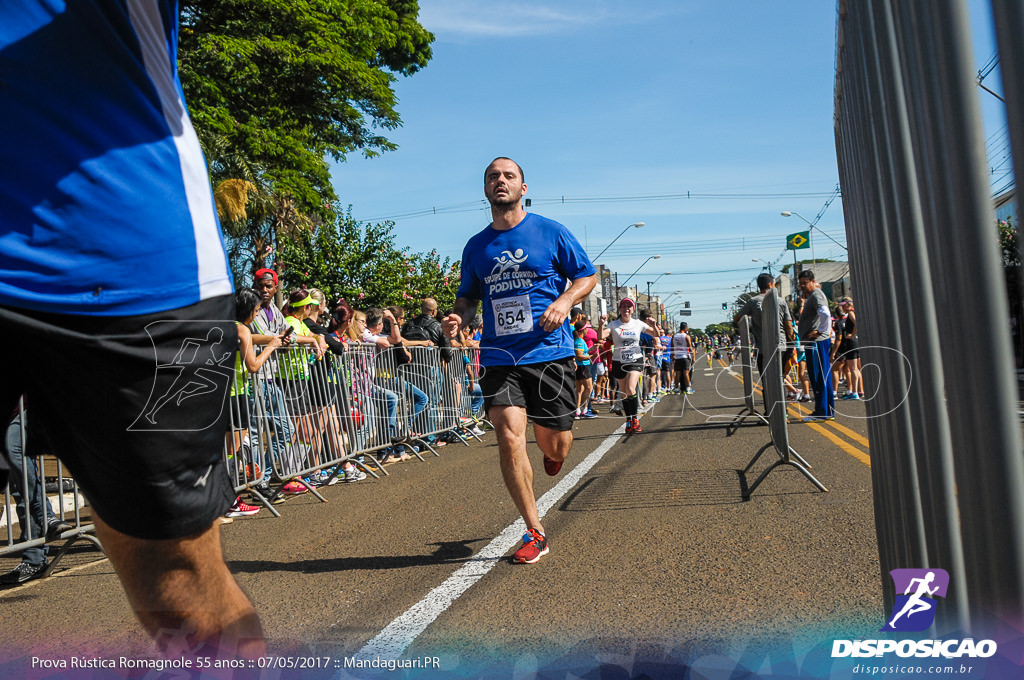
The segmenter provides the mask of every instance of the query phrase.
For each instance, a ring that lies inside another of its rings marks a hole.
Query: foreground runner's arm
[[[539,320],[544,330],[550,332],[560,327],[565,321],[573,306],[585,299],[594,287],[597,279],[596,275],[591,275],[573,281],[569,288],[553,302],[549,306],[541,316]]]

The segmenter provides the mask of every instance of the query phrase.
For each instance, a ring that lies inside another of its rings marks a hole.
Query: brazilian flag
[[[786,238],[786,250],[796,250],[810,247],[810,231],[800,232],[788,235]]]

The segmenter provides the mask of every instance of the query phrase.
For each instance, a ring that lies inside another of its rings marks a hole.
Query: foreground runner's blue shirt
[[[593,275],[595,270],[580,244],[567,228],[559,223],[529,212],[523,221],[510,230],[501,231],[489,226],[468,241],[462,257],[462,275],[458,296],[482,301],[483,317],[480,363],[484,366],[495,366],[538,363],[574,356],[574,343],[568,319],[554,332],[545,331],[539,321],[542,314],[565,290],[568,282]]]
[[[183,102],[176,62],[178,12],[176,0],[107,0],[64,2],[60,0],[1,0],[0,7],[0,143],[5,161],[0,164],[0,305],[71,314],[124,315],[146,314],[186,306],[233,290],[203,155]]]

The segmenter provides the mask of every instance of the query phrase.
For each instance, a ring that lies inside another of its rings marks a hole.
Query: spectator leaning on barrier
[[[437,301],[431,298],[424,298],[421,304],[421,314],[405,324],[400,331],[406,345],[414,347],[439,347],[439,361],[447,361],[450,355],[450,340],[435,317],[437,310]],[[419,351],[413,351],[413,359],[416,364],[415,370],[428,376],[424,384],[430,405],[424,413],[422,429],[433,431],[437,425],[436,413],[441,407],[441,388],[443,384],[443,375],[441,369],[432,362],[427,361],[427,355]],[[431,433],[425,440],[433,446],[444,446],[446,442]]]
[[[407,344],[413,346],[423,346],[450,347],[450,342],[443,331],[440,323],[436,318],[438,306],[436,300],[426,297],[421,304],[421,314],[407,322],[401,329],[401,333]]]
[[[295,462],[301,467],[313,467],[319,465],[323,443],[318,415],[320,410],[312,378],[312,363],[322,361],[327,344],[303,322],[319,305],[306,288],[291,290],[286,307],[291,312],[285,316],[285,321],[294,331],[291,337],[297,347],[279,359],[279,375],[286,384],[285,393],[288,399],[288,404],[298,430],[302,452]],[[281,490],[286,494],[303,493],[307,489],[297,482],[291,482]]]
[[[235,318],[238,337],[238,351],[235,356],[235,374],[230,391],[231,404],[230,409],[234,419],[228,437],[236,464],[242,466],[247,480],[261,479],[262,472],[252,455],[243,456],[243,451],[252,451],[250,442],[251,414],[256,410],[254,396],[250,389],[249,373],[256,373],[282,343],[281,336],[275,337],[263,349],[259,356],[255,353],[251,333],[247,327],[254,319],[260,308],[260,295],[252,288],[240,288],[236,294],[236,311]],[[244,503],[239,495],[225,516],[229,518],[256,515],[261,508]]]
[[[799,274],[798,284],[806,296],[803,309],[799,317],[798,328],[801,341],[805,344],[805,349],[811,384],[815,393],[815,407],[812,413],[802,420],[809,422],[834,418],[834,399],[831,382],[830,357],[830,341],[831,315],[829,311],[827,299],[815,278],[812,270],[804,270]]]
[[[389,372],[382,375],[384,367],[375,359],[375,381],[371,388],[376,411],[383,414],[387,417],[379,423],[386,441],[393,442],[397,434],[397,417],[400,397],[397,391],[388,388],[394,385],[395,376]],[[389,352],[394,344],[400,342],[400,336],[397,324],[393,323],[394,318],[391,312],[378,308],[369,308],[366,313],[366,326],[362,341],[374,344],[377,359]],[[389,316],[390,336],[383,335],[385,315]],[[386,435],[383,430],[386,422]],[[406,453],[403,458],[409,458]]]
[[[383,333],[392,338],[390,351],[398,371],[398,375],[404,378],[407,374],[412,360],[412,354],[406,346],[406,341],[399,330],[404,326],[405,312],[401,307],[394,306],[386,308],[391,317],[385,316]],[[412,405],[412,412],[410,416],[414,437],[419,433],[415,431],[424,429],[423,414],[427,407],[429,402],[427,395],[408,379],[404,379],[396,381],[395,388],[403,390],[407,399]]]
[[[271,356],[256,374],[256,385],[262,399],[267,419],[267,431],[272,436],[268,448],[271,459],[262,461],[263,485],[270,481],[273,463],[283,461],[285,452],[293,444],[295,435],[280,386],[276,382],[277,358]],[[275,270],[264,268],[254,272],[254,288],[261,296],[260,307],[249,326],[253,344],[261,349],[269,344],[276,338],[283,337],[283,348],[294,345],[293,332],[285,336],[290,327],[284,320],[284,316],[273,302],[278,289],[278,276]],[[250,438],[255,439],[257,435],[255,424],[250,428]]]
[[[512,160],[502,157],[491,162],[484,172],[484,193],[491,206],[492,223],[470,239],[463,252],[461,281],[453,314],[445,319],[447,333],[453,338],[459,327],[470,323],[482,303],[484,327],[481,345],[482,384],[488,416],[497,433],[501,468],[505,484],[527,527],[523,546],[511,557],[514,563],[535,563],[548,552],[548,543],[539,517],[533,487],[533,469],[526,451],[527,418],[533,419],[536,441],[544,456],[545,472],[556,475],[571,449],[575,399],[572,339],[568,319],[571,307],[584,299],[596,282],[595,270],[575,237],[561,224],[526,212],[520,201],[528,190],[521,167]]]
[[[309,291],[310,297],[317,301],[318,305],[303,322],[310,330],[320,336],[326,344],[330,354],[325,356],[325,360],[313,365],[314,380],[322,387],[324,435],[332,457],[343,456],[346,448],[344,431],[341,425],[343,393],[341,385],[343,377],[335,362],[341,360],[330,357],[345,357],[346,346],[329,328],[320,324],[327,308],[324,292],[314,288]],[[330,470],[320,474],[318,481],[332,484],[340,479],[346,482],[357,482],[366,479],[366,473],[355,467],[351,461],[344,461],[341,474],[336,476]],[[337,317],[330,317],[329,323],[333,325],[337,323]]]
[[[0,345],[6,363],[0,387],[0,413],[8,414],[25,393],[50,450],[66,464],[89,503],[97,534],[143,627],[167,655],[264,657],[266,649],[258,616],[223,561],[218,520],[236,498],[222,456],[235,340],[233,280],[216,217],[207,166],[181,94],[177,71],[178,3],[25,1],[0,3],[0,61],[2,68],[0,145],[7,161],[0,165]],[[185,372],[202,382],[197,389],[177,382]],[[0,463],[0,485],[9,466]]]

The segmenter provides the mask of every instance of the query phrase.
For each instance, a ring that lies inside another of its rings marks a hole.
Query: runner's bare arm
[[[550,305],[541,316],[539,320],[545,331],[551,332],[563,324],[573,306],[583,301],[595,286],[597,278],[597,274],[574,280],[567,290]]]

